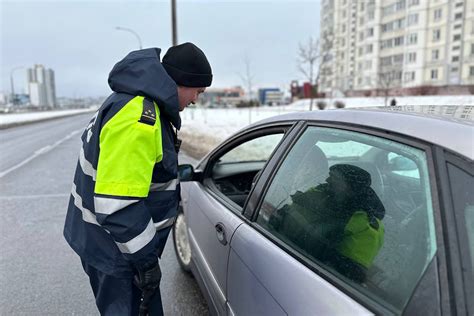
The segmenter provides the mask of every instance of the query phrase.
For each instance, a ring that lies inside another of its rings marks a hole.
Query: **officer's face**
[[[189,104],[194,104],[198,98],[199,95],[205,91],[205,87],[188,87],[178,86],[179,111],[183,111]]]

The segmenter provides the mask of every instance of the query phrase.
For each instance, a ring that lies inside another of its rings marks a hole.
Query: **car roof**
[[[276,122],[305,120],[309,121],[332,122],[345,123],[376,128],[401,134],[420,139],[424,141],[444,147],[454,152],[474,160],[474,106],[432,106],[417,105],[411,106],[376,107],[364,108],[309,111],[290,113],[272,117],[261,121],[253,125]]]

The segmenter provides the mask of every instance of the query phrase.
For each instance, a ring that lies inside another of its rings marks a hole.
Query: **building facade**
[[[28,86],[30,97],[30,101],[31,105],[41,107],[57,107],[55,82],[54,71],[50,69],[45,69],[43,65],[36,65],[32,68],[28,69],[27,74]]]
[[[347,95],[420,94],[465,94],[474,93],[474,1],[463,0],[323,0],[321,14],[321,50],[327,54],[322,61],[320,80],[321,91],[333,95],[340,93]]]

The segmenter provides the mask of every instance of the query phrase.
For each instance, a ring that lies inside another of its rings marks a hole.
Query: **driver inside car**
[[[364,281],[368,270],[382,246],[384,238],[384,226],[382,220],[385,213],[385,209],[381,201],[371,187],[371,178],[368,172],[356,166],[348,164],[339,164],[329,167],[329,176],[324,183],[308,189],[304,192],[297,191],[292,197],[292,203],[285,206],[275,212],[270,221],[270,225],[279,233],[287,237],[297,246],[313,257],[326,264],[335,268],[338,272],[359,283]]]

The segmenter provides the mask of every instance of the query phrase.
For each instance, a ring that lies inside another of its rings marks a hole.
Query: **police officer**
[[[73,183],[64,230],[64,236],[71,247],[80,257],[85,271],[89,277],[99,311],[103,315],[137,315],[141,312],[156,315],[163,315],[159,286],[161,273],[158,259],[162,253],[169,233],[177,214],[180,192],[177,170],[179,143],[175,129],[179,131],[181,124],[179,113],[188,105],[195,102],[198,97],[212,83],[212,73],[210,65],[204,53],[191,42],[169,48],[160,63],[160,48],[151,48],[131,52],[112,69],[107,82],[113,91],[92,118],[82,135],[82,144]]]

